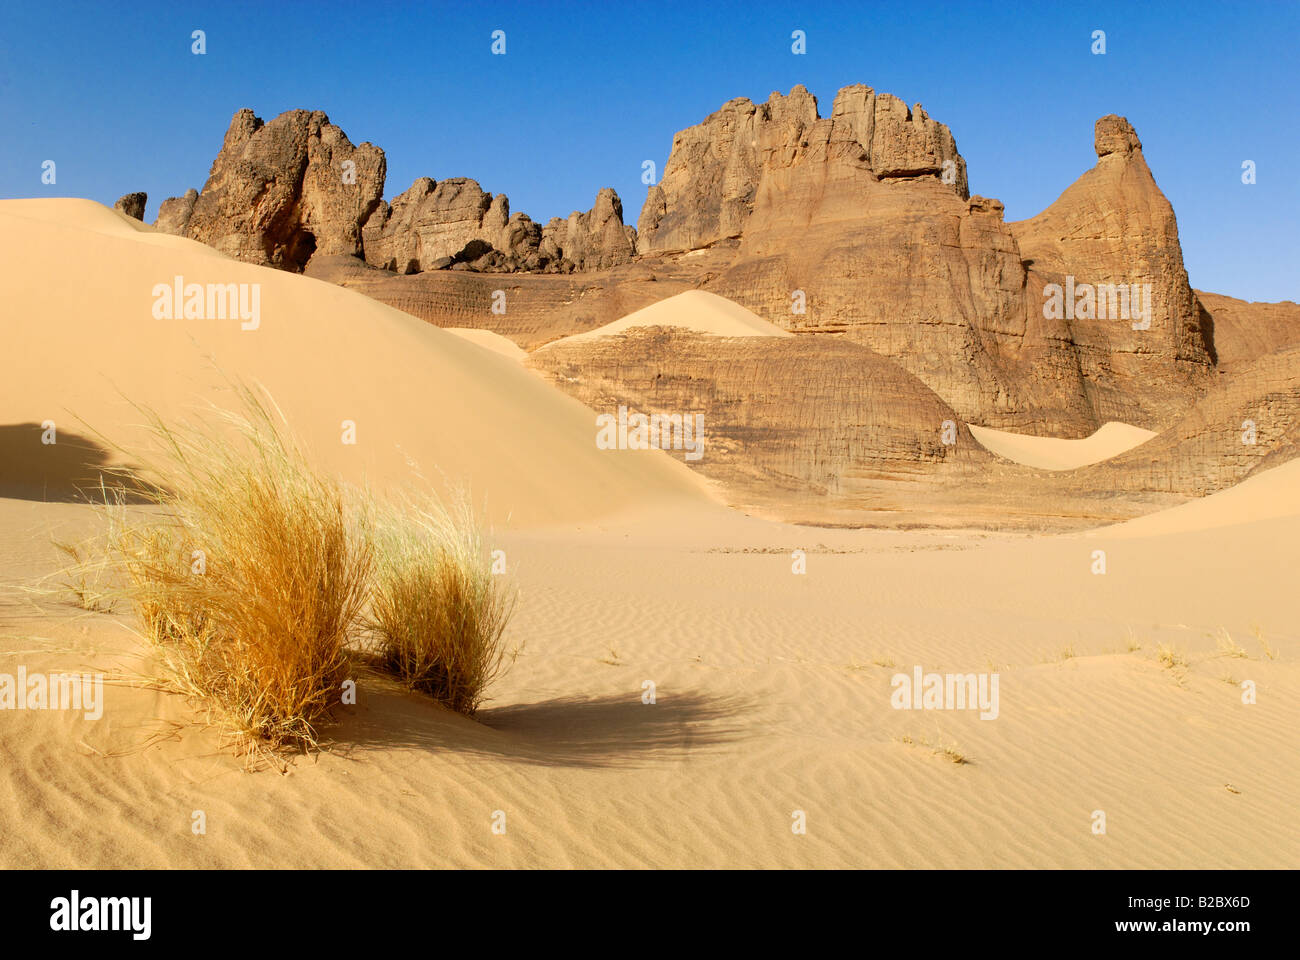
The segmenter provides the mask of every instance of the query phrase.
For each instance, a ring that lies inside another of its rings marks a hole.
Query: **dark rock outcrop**
[[[114,209],[142,222],[147,202],[147,192],[135,192],[124,195],[115,202]]]

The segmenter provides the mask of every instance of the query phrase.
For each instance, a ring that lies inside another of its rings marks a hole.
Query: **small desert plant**
[[[411,688],[425,693],[459,713],[473,717],[484,698],[486,688],[516,658],[518,651],[507,651],[503,637],[514,607],[514,594],[492,570],[480,527],[466,498],[460,497],[451,509],[438,502],[418,506],[409,502],[387,509],[374,525],[375,572],[367,623],[380,664]]]
[[[1276,660],[1276,652],[1267,642],[1264,638],[1262,627],[1255,623],[1252,627],[1252,631],[1257,641],[1260,645],[1267,659],[1272,660]]]
[[[1187,658],[1173,644],[1159,644],[1156,653],[1157,660],[1160,665],[1168,669],[1185,668],[1189,665]]]
[[[1216,635],[1216,642],[1220,655],[1235,658],[1247,658],[1247,651],[1236,643],[1229,632],[1225,627],[1220,627],[1220,633]]]
[[[130,472],[128,479],[162,510],[140,518],[128,514],[121,497],[109,507],[112,551],[125,575],[125,593],[135,607],[168,672],[168,685],[200,702],[213,717],[255,746],[315,745],[317,727],[337,700],[348,671],[347,643],[363,607],[371,564],[369,541],[349,517],[349,496],[338,483],[317,473],[283,431],[283,417],[273,416],[250,390],[239,388],[244,414],[220,413],[221,428],[169,426],[150,410],[142,411],[163,452],[159,462]]]
[[[955,742],[944,740],[937,732],[933,741],[928,737],[913,738],[909,733],[897,738],[904,745],[922,745],[930,748],[933,755],[941,757],[957,765],[967,765],[973,761],[961,750]]]
[[[115,606],[115,590],[106,580],[109,563],[101,556],[96,556],[97,543],[92,539],[79,544],[55,540],[52,545],[69,560],[69,564],[58,574],[65,578],[61,584],[72,596],[79,607],[88,611],[99,612],[112,612]]]

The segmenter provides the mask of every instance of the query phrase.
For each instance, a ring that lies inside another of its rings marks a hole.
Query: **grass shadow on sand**
[[[654,704],[642,704],[639,691],[604,697],[563,697],[531,703],[481,709],[473,721],[393,683],[380,683],[368,676],[359,689],[358,704],[339,716],[340,723],[329,730],[332,751],[347,754],[372,748],[405,748],[450,752],[548,766],[602,767],[647,765],[682,761],[691,756],[740,740],[743,728],[736,720],[750,705],[740,697],[719,697],[695,693],[677,693]]]
[[[85,503],[101,499],[99,488],[101,478],[109,487],[123,486],[123,479],[108,472],[112,460],[108,448],[86,436],[58,427],[53,435],[54,443],[42,442],[47,431],[41,424],[29,422],[16,424],[0,424],[0,497],[42,502]],[[146,503],[136,487],[126,484],[126,501],[133,503]]]

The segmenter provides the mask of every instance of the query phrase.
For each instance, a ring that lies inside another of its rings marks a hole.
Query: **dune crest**
[[[620,319],[595,329],[565,338],[559,343],[580,342],[620,334],[636,328],[669,327],[719,337],[793,337],[791,333],[763,319],[751,311],[729,299],[701,290],[689,290],[635,311]]]

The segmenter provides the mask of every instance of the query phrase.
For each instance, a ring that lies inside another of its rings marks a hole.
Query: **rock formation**
[[[1269,357],[1300,342],[1300,307],[1247,303],[1192,291],[1184,268],[1174,212],[1154,181],[1133,126],[1117,115],[1100,118],[1093,133],[1097,163],[1036,218],[1007,224],[1001,201],[968,193],[966,165],[949,130],[920,107],[860,85],[840,89],[826,118],[803,86],[758,104],[739,98],[677,135],[661,181],[649,191],[636,231],[626,225],[616,192],[602,189],[590,210],[538,223],[467,178],[420,179],[388,205],[382,201],[383,153],[365,143],[356,149],[322,114],[295,110],[264,125],[247,111],[237,113],[205,189],[163,203],[157,227],[206,241],[243,259],[299,270],[358,290],[438,325],[488,328],[535,352],[531,362],[580,400],[654,405],[672,398],[706,405],[717,418],[732,480],[756,492],[756,476],[846,507],[866,496],[858,480],[888,483],[910,471],[941,478],[971,458],[962,450],[931,453],[934,416],[1029,433],[1082,438],[1112,419],[1164,433],[1137,452],[1091,469],[1127,497],[1177,497],[1202,492],[1289,454],[1295,385],[1289,364]],[[797,335],[778,346],[763,340],[738,345],[668,333],[613,338],[596,347],[546,343],[594,328],[690,288],[720,294]],[[1078,517],[1121,516],[1133,501],[1106,506],[1065,478],[995,463],[1004,508],[1047,482]],[[968,509],[991,501],[950,484],[924,495]],[[1261,419],[1258,449],[1224,448],[1245,419]],[[780,455],[749,426],[763,419],[798,450]],[[856,365],[889,389],[871,391],[845,371]],[[762,389],[792,406],[789,414],[765,407]],[[814,379],[842,379],[843,404]],[[849,434],[867,428],[877,449],[860,448]],[[795,375],[796,360],[816,373],[807,383]],[[355,184],[335,174],[353,160]],[[505,314],[491,309],[500,291],[508,298]],[[961,426],[959,445],[974,442]]]
[[[133,192],[125,195],[118,199],[114,205],[114,209],[134,219],[142,221],[147,203],[147,192]]]
[[[158,216],[154,223],[155,228],[164,233],[181,236],[187,236],[189,223],[196,202],[199,195],[197,190],[190,188],[182,197],[165,199],[160,206]]]
[[[460,255],[472,241],[480,241],[490,248],[497,246],[510,218],[508,200],[504,194],[493,196],[483,191],[475,180],[464,178],[451,178],[438,182],[422,176],[390,204],[380,201],[363,228],[364,259],[370,264],[405,274],[432,269],[437,261],[446,260],[448,264]]]
[[[623,223],[621,202],[612,188],[599,191],[594,207],[585,213],[575,212],[567,219],[553,218],[544,229],[523,213],[510,214],[508,198],[503,194],[489,195],[473,179],[453,178],[437,183],[429,178],[420,178],[390,206],[381,202],[363,229],[366,262],[404,275],[449,267],[485,272],[545,271],[552,272],[604,269],[631,260],[636,242]]]
[[[1211,316],[1214,349],[1219,370],[1226,373],[1235,371],[1240,365],[1270,353],[1300,344],[1300,304],[1290,301],[1271,303],[1249,302],[1195,289],[1194,294]]]
[[[744,234],[765,173],[805,162],[848,164],[871,180],[937,177],[961,200],[967,196],[965,164],[947,127],[930,119],[919,104],[910,110],[897,98],[862,85],[846,87],[837,94],[830,118],[819,118],[816,99],[800,84],[786,96],[774,92],[764,104],[756,105],[746,98],[733,99],[700,124],[677,133],[661,182],[650,190],[638,224],[638,252],[694,249]]]
[[[1204,378],[1214,362],[1209,316],[1191,290],[1183,264],[1175,215],[1147,166],[1137,134],[1125,118],[1109,115],[1096,121],[1094,141],[1098,162],[1037,217],[1010,225],[1027,268],[1026,301],[1031,313],[1045,310],[1049,284],[1066,291],[1086,286],[1094,292],[1095,304],[1088,304],[1086,293],[1066,308],[1056,327],[1072,344],[1099,420],[1121,420],[1143,426],[1168,424],[1170,408],[1183,408],[1206,384]],[[1116,306],[1124,314],[1124,293],[1150,291],[1150,316],[1131,323],[1129,316],[1114,317]]]
[[[894,98],[856,85],[839,91],[829,118],[819,118],[815,99],[801,86],[758,107],[745,100],[732,100],[702,124],[678,133],[661,185],[651,190],[640,222],[639,251],[644,255],[729,243],[737,248],[732,264],[706,286],[795,331],[846,336],[896,360],[973,422],[1021,431],[1083,437],[1111,418],[1156,430],[1169,424],[1208,386],[1213,364],[1209,319],[1186,282],[1173,214],[1146,166],[1135,131],[1122,117],[1103,117],[1095,131],[1099,164],[1039,217],[1019,224],[1004,224],[1000,201],[968,196],[965,165],[947,128]],[[1044,290],[1071,277],[1092,285],[1124,284],[1152,290],[1156,313],[1143,331],[1111,318],[1045,311]]]
[[[367,142],[355,147],[322,111],[287,111],[266,124],[246,108],[235,113],[205,186],[194,201],[187,221],[184,216],[184,202],[167,210],[167,227],[184,222],[184,234],[244,261],[299,271],[315,253],[359,256],[362,252],[361,227],[381,200],[386,167],[383,151]]]

